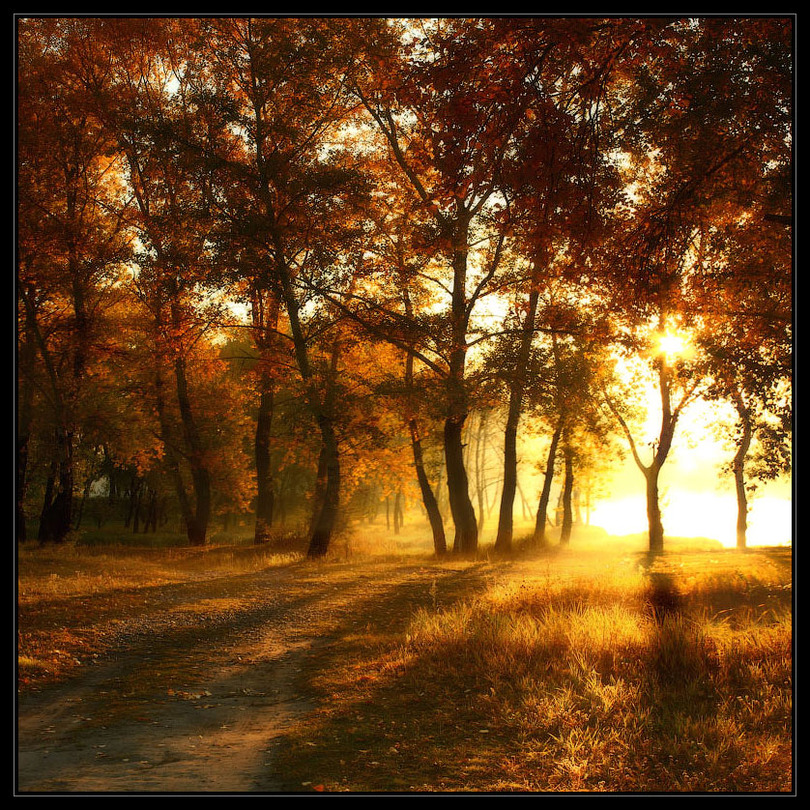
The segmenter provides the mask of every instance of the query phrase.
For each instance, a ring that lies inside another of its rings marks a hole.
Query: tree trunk
[[[195,500],[195,509],[188,527],[188,538],[191,545],[197,546],[205,544],[211,508],[210,474],[203,460],[203,452],[196,424],[192,410],[187,381],[185,359],[181,356],[175,359],[175,373],[179,408],[188,454]]]
[[[26,327],[38,347],[46,371],[53,403],[55,428],[51,472],[47,485],[41,513],[38,537],[40,542],[62,542],[67,539],[72,527],[73,469],[73,435],[69,416],[71,409],[65,399],[56,365],[37,321],[33,300],[33,289],[29,288],[23,295],[26,314]],[[78,380],[74,377],[74,383],[78,384]]]
[[[157,532],[158,518],[158,496],[156,490],[152,490],[150,494],[150,499],[146,518],[144,524],[144,533],[147,533],[151,529],[152,533]]]
[[[511,551],[513,535],[513,518],[514,502],[517,486],[517,431],[521,408],[522,393],[513,386],[510,396],[509,406],[504,434],[504,453],[503,482],[495,547],[496,551],[507,553]]]
[[[137,486],[141,486],[137,482],[137,476],[133,473],[130,477],[130,483],[128,489],[123,490],[129,493],[127,513],[124,519],[124,528],[128,529],[130,527],[134,514],[136,500]]]
[[[572,496],[574,479],[573,466],[573,453],[570,448],[566,445],[564,452],[565,473],[562,502],[563,506],[563,517],[560,538],[560,544],[566,546],[569,544],[571,535],[573,522],[572,505]]]
[[[747,524],[748,506],[745,482],[745,459],[752,440],[753,432],[751,422],[750,409],[746,407],[741,395],[735,391],[734,402],[742,427],[742,431],[732,465],[734,477],[737,502],[736,547],[741,550],[745,549],[747,545]]]
[[[160,368],[156,368],[155,373],[156,408],[169,476],[172,481],[178,501],[182,525],[185,529],[190,544],[197,545],[199,534],[195,527],[195,520],[186,486],[181,473],[179,463],[175,449],[176,442],[168,415],[163,391],[165,383]]]
[[[627,438],[634,461],[645,477],[648,524],[649,551],[654,554],[663,552],[664,535],[659,502],[658,483],[659,475],[671,448],[675,430],[681,410],[689,400],[694,390],[684,393],[678,405],[673,410],[671,381],[673,372],[667,365],[666,360],[662,357],[657,360],[658,379],[662,413],[659,437],[649,466],[643,462],[629,427],[619,411],[607,397],[606,404],[612,410]]]
[[[322,442],[319,454],[312,499],[309,529],[310,536],[314,531],[323,507],[326,488],[327,468],[327,454],[325,446]]]
[[[432,531],[434,551],[437,556],[443,556],[447,551],[445,534],[443,522],[436,498],[425,471],[422,447],[416,420],[412,418],[409,423],[411,435],[413,453],[417,479],[425,508]]]
[[[82,494],[77,507],[77,512],[74,524],[74,530],[78,531],[81,526],[85,506],[93,483],[96,479],[95,475],[93,475],[88,477],[82,490]]]
[[[401,500],[402,498],[400,490],[396,491],[394,501],[394,533],[399,534],[403,524]]]
[[[323,453],[326,477],[321,508],[313,529],[308,550],[308,556],[312,558],[321,557],[327,553],[332,534],[336,526],[339,509],[340,477],[339,453],[336,434],[331,419],[325,416],[320,416],[319,425],[321,430]]]
[[[133,495],[134,501],[132,509],[132,530],[133,534],[138,534],[140,527],[140,520],[141,508],[143,497],[143,485],[139,483],[137,489]]]
[[[645,470],[646,488],[646,497],[649,538],[649,551],[653,553],[662,553],[664,546],[664,533],[659,502],[658,481],[660,469],[658,465],[654,464]]]
[[[274,483],[273,479],[270,446],[270,435],[272,424],[274,404],[274,393],[271,380],[262,374],[259,407],[255,433],[254,446],[257,480],[257,493],[254,542],[260,544],[268,542],[270,538],[270,529],[273,520],[274,502]]]
[[[659,501],[658,482],[660,473],[671,447],[680,410],[686,400],[682,400],[680,405],[673,411],[672,402],[671,377],[672,373],[663,357],[658,368],[659,386],[662,409],[662,419],[658,442],[652,462],[647,467],[639,463],[640,459],[633,448],[634,457],[645,475],[648,522],[649,528],[649,552],[654,553],[662,553],[664,546],[664,534]]]
[[[34,387],[32,382],[34,370],[35,352],[35,345],[31,336],[27,334],[21,337],[19,352],[19,365],[21,376],[16,445],[16,516],[15,523],[16,539],[19,544],[27,539],[26,513],[25,504],[28,481],[28,465],[30,434],[33,417],[33,405]],[[29,331],[33,332],[29,324]]]
[[[262,350],[257,370],[259,387],[259,405],[254,440],[254,454],[256,467],[257,483],[254,542],[259,545],[268,542],[274,517],[275,491],[271,454],[271,433],[274,414],[275,388],[270,366],[276,342],[275,333],[278,327],[279,309],[278,297],[257,288],[254,292],[252,304],[252,322],[257,344]]]
[[[495,546],[496,550],[506,552],[511,550],[513,535],[513,521],[514,501],[517,484],[517,432],[522,409],[526,375],[534,332],[537,307],[539,299],[539,262],[535,262],[532,275],[532,286],[529,293],[526,318],[523,324],[520,344],[513,378],[510,387],[510,395],[504,437],[504,452],[503,485]]]
[[[478,538],[478,527],[469,492],[469,484],[464,459],[463,430],[468,411],[465,371],[467,350],[468,308],[466,293],[469,227],[470,215],[466,212],[459,212],[452,226],[452,259],[453,281],[451,300],[451,343],[447,384],[447,414],[444,427],[444,443],[449,504],[455,528],[454,551],[464,554],[471,554],[477,552]]]
[[[737,502],[736,541],[736,547],[741,550],[745,549],[747,545],[747,521],[748,507],[744,473],[742,465],[735,466],[734,470],[735,486]]]
[[[281,241],[276,234],[276,271],[288,317],[296,360],[302,380],[306,388],[307,404],[319,427],[322,441],[321,453],[326,474],[325,479],[323,501],[312,531],[308,552],[308,557],[320,557],[325,555],[337,524],[340,494],[340,468],[338,439],[332,415],[332,404],[328,398],[322,399],[311,367],[306,338],[300,318],[300,306],[294,291],[289,271],[283,260],[284,253]],[[329,373],[336,375],[339,353],[339,340],[334,341]],[[333,386],[327,384],[327,392],[333,391]]]
[[[555,429],[548,452],[543,485],[539,501],[533,538],[533,544],[541,548],[545,548],[547,544],[546,531],[547,514],[553,480],[557,449],[562,431],[562,421],[560,421]]]
[[[444,440],[447,477],[447,489],[451,513],[455,528],[454,551],[463,554],[471,554],[477,551],[478,532],[475,514],[469,495],[467,474],[464,463],[462,435],[464,419],[452,418],[446,419],[444,429]]]
[[[38,538],[40,543],[62,543],[69,537],[72,527],[73,469],[72,450],[72,435],[60,428],[55,434],[55,460],[53,464],[53,471],[48,481],[41,514]]]
[[[21,427],[17,437],[16,454],[16,479],[15,530],[17,543],[22,543],[26,541],[27,537],[25,501],[27,486],[27,475],[28,449],[30,433]]]
[[[475,454],[475,489],[478,506],[478,521],[479,531],[483,530],[487,517],[486,486],[485,474],[486,458],[486,411],[479,411],[476,435]]]

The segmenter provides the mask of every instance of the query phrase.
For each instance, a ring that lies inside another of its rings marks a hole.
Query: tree
[[[380,166],[378,175],[388,179],[385,197],[379,197],[370,213],[374,226],[370,259],[376,267],[366,271],[364,305],[373,299],[373,312],[366,311],[358,317],[357,299],[348,303],[349,313],[359,322],[367,338],[379,344],[388,342],[398,356],[404,353],[404,366],[401,380],[386,381],[386,392],[396,394],[389,399],[400,410],[409,435],[414,468],[421,498],[431,529],[436,556],[443,556],[447,550],[444,522],[428,472],[425,458],[424,425],[434,423],[437,369],[418,360],[430,353],[432,320],[424,314],[436,301],[429,288],[432,252],[425,249],[424,236],[427,224],[417,207],[409,206],[390,176],[390,167]],[[396,280],[393,286],[373,288],[376,273]]]
[[[642,331],[655,330],[659,336],[700,328],[696,299],[708,269],[705,259],[714,229],[728,217],[730,208],[751,195],[751,166],[781,162],[789,139],[790,73],[788,64],[790,27],[785,19],[724,20],[712,18],[667,20],[644,44],[644,58],[632,68],[619,88],[630,136],[624,140],[626,165],[637,169],[626,200],[624,234],[617,242],[614,265],[623,274],[615,299]],[[651,551],[660,551],[664,542],[657,500],[657,477],[669,451],[679,415],[695,391],[695,380],[687,382],[681,377],[687,366],[670,362],[664,351],[650,355],[656,373],[661,405],[661,426],[651,462],[643,463],[625,420],[618,419],[630,442],[632,454],[646,478]],[[686,382],[679,400],[675,392],[681,381]]]
[[[680,340],[661,318],[657,330],[648,335],[646,358],[652,372],[653,383],[657,388],[660,416],[657,436],[651,441],[651,458],[645,462],[639,440],[634,434],[628,418],[613,396],[603,389],[606,404],[615,417],[628,442],[632,457],[645,479],[645,492],[648,523],[648,540],[650,553],[660,553],[664,546],[664,533],[659,500],[659,476],[672,448],[677,425],[683,411],[696,396],[700,377],[695,375],[687,360],[677,356]],[[670,346],[677,350],[671,351]]]
[[[193,26],[178,20],[106,20],[94,34],[107,45],[97,63],[96,105],[114,136],[127,168],[127,178],[135,202],[132,220],[140,244],[133,287],[150,321],[153,346],[155,403],[167,462],[172,475],[190,544],[205,544],[212,504],[210,463],[189,381],[189,355],[217,317],[215,304],[207,300],[211,287],[208,237],[212,226],[208,172],[199,158],[204,140],[212,134],[200,124],[205,107],[195,90],[196,74],[189,43],[194,35]],[[175,423],[173,404],[180,419]]]
[[[710,381],[706,397],[731,403],[737,416],[734,432],[734,455],[730,465],[734,480],[737,503],[736,535],[738,548],[746,548],[748,491],[753,481],[765,481],[789,474],[792,464],[790,440],[792,431],[792,326],[791,317],[792,295],[790,230],[781,223],[768,221],[763,213],[773,205],[773,189],[765,182],[757,203],[758,215],[739,212],[714,232],[705,260],[710,269],[701,292],[702,329],[696,338],[702,348],[705,371]],[[780,189],[779,200],[787,199]]]
[[[515,234],[515,250],[524,257],[528,271],[512,285],[524,299],[515,306],[516,354],[508,380],[508,401],[504,440],[504,470],[496,548],[507,552],[511,547],[513,506],[517,481],[517,432],[523,406],[529,357],[536,332],[545,328],[538,316],[538,305],[543,289],[555,274],[554,262],[578,263],[582,274],[589,251],[601,234],[607,208],[614,203],[618,179],[610,158],[612,140],[607,106],[614,65],[644,28],[638,23],[620,26],[611,21],[580,19],[512,21],[508,27],[518,58],[531,67],[526,79],[532,91],[526,105],[521,137],[503,170],[511,224]]]
[[[219,187],[222,214],[238,244],[249,244],[251,261],[239,267],[258,301],[273,301],[284,307],[295,361],[305,389],[306,405],[321,435],[324,494],[312,531],[309,552],[312,557],[325,555],[338,517],[341,478],[337,426],[328,386],[323,390],[311,356],[311,343],[306,322],[310,291],[317,287],[316,279],[351,276],[350,241],[355,238],[353,197],[364,189],[347,153],[327,149],[348,111],[341,77],[344,63],[343,40],[332,32],[326,20],[233,19],[205,21],[211,81],[220,104],[231,111],[232,124],[243,136],[242,152],[219,161]],[[338,358],[336,353],[326,373],[336,375]],[[258,425],[257,446],[261,446],[263,425]],[[274,323],[264,325],[274,332]]]
[[[498,22],[487,20],[444,19],[409,21],[406,30],[392,33],[373,23],[367,24],[374,42],[355,78],[354,90],[370,115],[401,174],[401,181],[433,224],[436,254],[445,261],[447,305],[436,335],[440,361],[433,364],[444,380],[445,398],[444,445],[449,501],[455,529],[454,548],[463,553],[475,552],[478,542],[478,526],[470,495],[463,453],[463,427],[471,406],[467,370],[474,309],[499,270],[506,230],[492,208],[499,190],[498,177],[520,119],[522,104],[504,104],[505,99],[526,97],[525,77],[532,67],[513,72],[502,71],[502,62],[491,55],[507,48],[499,39]],[[474,256],[480,271],[474,274],[471,264]],[[487,244],[486,250],[472,250],[475,244]]]
[[[532,540],[532,545],[545,548],[547,515],[557,457],[561,450],[565,472],[563,492],[567,508],[564,542],[570,534],[570,511],[573,492],[575,464],[585,471],[593,465],[593,457],[609,449],[609,430],[600,412],[600,389],[609,377],[609,364],[605,349],[607,323],[610,317],[604,310],[605,304],[597,295],[585,295],[588,288],[581,279],[568,277],[568,268],[557,266],[555,277],[550,271],[545,281],[538,308],[538,321],[544,324],[544,331],[535,343],[533,362],[529,368],[531,380],[525,388],[531,414],[551,427],[552,433],[548,448]]]
[[[418,416],[415,409],[411,409],[407,417],[408,428],[410,435],[415,471],[422,499],[431,528],[434,550],[437,556],[443,556],[447,551],[444,523],[426,468],[422,435]],[[412,353],[408,353],[406,357],[405,381],[406,389],[414,390],[414,357]]]
[[[33,385],[44,394],[37,401],[47,408],[49,468],[39,528],[40,541],[62,542],[71,530],[76,443],[82,434],[82,412],[100,357],[109,349],[104,312],[115,291],[115,282],[129,248],[126,233],[115,205],[120,193],[116,162],[110,151],[110,137],[94,112],[88,87],[87,40],[83,26],[76,21],[49,18],[21,20],[18,31],[18,298],[22,391],[18,459],[18,492],[22,498],[26,494],[27,444],[34,417]],[[24,513],[18,505],[18,529],[24,537]],[[41,362],[41,377],[34,364],[37,354]]]

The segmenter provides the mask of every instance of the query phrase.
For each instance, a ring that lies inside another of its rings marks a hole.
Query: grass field
[[[790,548],[758,548],[744,552],[671,541],[665,554],[651,558],[632,544],[602,540],[505,560],[436,561],[427,556],[377,559],[342,550],[359,573],[365,565],[388,565],[392,579],[403,562],[418,560],[430,593],[420,606],[400,607],[394,620],[369,612],[336,643],[324,649],[301,676],[303,688],[316,695],[321,708],[288,738],[281,765],[295,782],[323,791],[789,793],[793,788],[793,632],[792,561]],[[116,617],[148,609],[148,589],[242,574],[272,566],[302,565],[299,556],[246,546],[216,546],[200,550],[99,546],[20,550],[18,559],[19,671],[22,688],[69,675],[74,663],[105,643],[95,630]],[[473,569],[486,586],[469,593],[445,593],[442,576],[451,567]],[[320,577],[345,566],[345,560],[317,563]]]

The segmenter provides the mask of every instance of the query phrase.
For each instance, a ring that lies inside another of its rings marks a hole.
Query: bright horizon
[[[665,535],[672,537],[704,537],[717,540],[727,547],[736,547],[737,504],[732,474],[721,469],[730,459],[734,451],[715,434],[718,408],[697,401],[687,408],[677,429],[672,450],[662,470],[659,482],[659,496]],[[609,489],[612,494],[596,502],[591,509],[590,523],[618,536],[648,531],[643,476],[629,456],[613,474]],[[747,545],[788,545],[792,543],[793,507],[790,481],[779,480],[759,484],[755,492],[748,495],[749,512],[748,517]],[[649,424],[654,426],[656,417],[653,413]]]
[[[698,492],[671,485],[662,489],[661,500],[665,537],[707,538],[717,540],[726,547],[736,547],[736,524],[737,506],[734,492]],[[779,492],[782,487],[776,486],[773,493],[755,495],[749,502],[747,546],[792,545],[792,500]],[[621,536],[646,532],[648,528],[642,480],[639,494],[625,494],[598,502],[591,510],[590,525],[600,527],[612,535]]]
[[[725,547],[736,548],[737,503],[732,472],[723,469],[733,456],[734,449],[729,439],[736,418],[732,407],[697,399],[684,409],[676,429],[673,445],[659,477],[659,498],[665,537],[705,538],[717,540]],[[632,459],[626,441],[620,436],[618,445],[625,454],[605,475],[602,485],[605,492],[591,502],[588,525],[603,528],[609,535],[624,536],[648,532],[644,477]],[[792,485],[788,478],[758,484],[754,493],[748,492],[748,510],[747,546],[773,546],[792,545],[793,527]],[[634,433],[644,462],[648,461],[648,443],[654,440],[660,427],[660,407],[657,390],[652,386],[648,396],[648,418]],[[536,496],[542,483],[542,477],[538,475],[530,481],[522,482],[526,496],[536,506]],[[527,455],[543,457],[547,435],[528,440]],[[560,484],[559,473],[555,477],[549,509],[551,518]],[[486,524],[487,533],[492,530],[491,517]],[[525,460],[524,471],[530,465]]]

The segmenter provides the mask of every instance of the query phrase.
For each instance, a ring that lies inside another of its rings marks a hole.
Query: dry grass
[[[282,765],[292,784],[328,791],[379,792],[461,792],[790,793],[793,782],[793,648],[791,554],[785,548],[741,553],[716,549],[673,549],[654,559],[624,545],[603,545],[510,560],[421,562],[421,608],[407,599],[387,605],[387,615],[365,614],[302,675],[304,687],[319,697],[321,709],[287,744]],[[20,675],[66,672],[73,657],[99,641],[82,625],[60,620],[56,609],[73,610],[87,604],[106,619],[139,611],[144,588],[289,564],[295,555],[275,555],[265,548],[222,546],[200,550],[99,548],[20,549],[19,602],[26,621],[19,648]],[[482,592],[447,591],[458,573],[472,571],[488,585]],[[395,582],[398,561],[388,561]]]
[[[112,624],[155,609],[150,600],[156,589],[252,573],[273,566],[288,564],[301,556],[293,553],[279,553],[266,546],[213,545],[202,548],[121,545],[114,543],[91,545],[66,544],[41,548],[34,544],[25,544],[17,549],[17,644],[18,678],[21,689],[60,680],[71,673],[83,660],[98,658],[106,643],[107,628]],[[191,602],[185,609],[195,611],[205,607]]]
[[[246,573],[261,570],[271,565],[283,565],[301,556],[294,553],[281,553],[268,546],[216,544],[200,548],[178,547],[173,548],[124,546],[111,543],[92,546],[69,544],[41,548],[34,544],[24,545],[18,549],[18,600],[23,603],[50,597],[59,598],[97,594],[126,589],[142,589],[200,578]]]
[[[792,635],[789,551],[669,553],[654,561],[637,554],[618,559],[602,552],[573,552],[494,568],[487,593],[443,609],[437,605],[415,611],[403,642],[345,667],[333,661],[332,677],[322,686],[342,705],[311,734],[338,740],[332,747],[343,754],[322,759],[325,790],[525,792],[736,793],[790,792],[792,788]],[[288,763],[300,752],[293,746]]]

